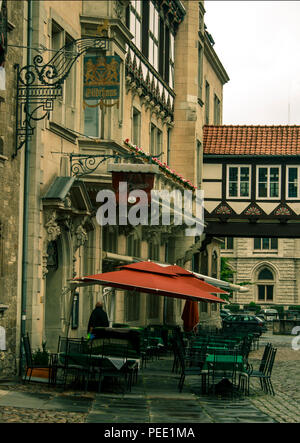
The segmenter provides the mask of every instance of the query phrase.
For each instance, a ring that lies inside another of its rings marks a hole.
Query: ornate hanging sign
[[[84,83],[83,87],[84,101],[84,107],[109,106],[114,106],[115,104],[119,105],[120,89],[120,66],[121,60],[119,56],[85,56],[84,61]],[[117,102],[109,105],[103,102],[106,100],[117,100]],[[95,105],[94,103],[96,99],[97,103]]]
[[[115,192],[117,205],[120,203],[120,192],[124,193],[127,197],[126,200],[129,205],[137,203],[137,200],[141,205],[145,204],[141,200],[140,196],[130,196],[131,191],[144,191],[147,196],[147,202],[145,201],[147,206],[151,204],[151,191],[154,186],[155,175],[160,173],[157,165],[127,164],[123,163],[119,164],[113,163],[115,164],[109,164],[107,170],[112,173],[112,186]]]

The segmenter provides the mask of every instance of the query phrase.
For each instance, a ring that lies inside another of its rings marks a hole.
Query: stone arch
[[[268,269],[273,273],[274,279],[276,282],[278,279],[279,272],[276,266],[271,262],[267,260],[263,260],[258,263],[252,268],[251,275],[252,281],[256,283],[258,279],[258,276],[260,272],[263,268],[267,268]]]

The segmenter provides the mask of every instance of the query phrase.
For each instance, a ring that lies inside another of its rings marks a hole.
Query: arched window
[[[273,302],[274,298],[274,276],[271,270],[267,268],[264,268],[259,271],[258,276],[258,301],[261,302]]]
[[[273,280],[274,278],[272,272],[267,268],[262,269],[259,273],[258,280]]]

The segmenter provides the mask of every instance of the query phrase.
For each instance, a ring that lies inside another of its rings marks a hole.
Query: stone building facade
[[[265,308],[271,305],[276,305],[283,306],[285,310],[290,306],[299,305],[300,297],[299,273],[300,255],[300,239],[272,239],[266,238],[262,239],[244,238],[231,239],[226,239],[221,254],[225,258],[233,272],[233,277],[234,283],[250,282],[249,288],[249,292],[243,294],[235,293],[232,301],[243,306],[253,302]]]
[[[288,306],[299,305],[299,231],[300,197],[300,125],[276,125],[206,125],[204,129],[204,154],[203,158],[204,170],[203,187],[205,194],[205,215],[208,226],[206,232],[225,238],[222,256],[226,257],[233,271],[233,276],[236,283],[249,282],[249,293],[235,295],[235,301],[242,304],[253,302],[263,306],[277,305]]]
[[[118,174],[129,168],[131,173],[145,171],[154,156],[155,175],[154,188],[161,190],[195,191],[195,187],[201,187],[202,173],[202,127],[204,122],[222,123],[222,87],[229,79],[213,48],[212,38],[204,28],[204,3],[185,1],[88,1],[60,2],[46,1],[40,2],[21,2],[24,9],[23,17],[19,13],[16,30],[26,29],[31,47],[31,63],[37,85],[45,87],[51,96],[36,113],[28,148],[30,153],[28,169],[28,213],[25,222],[28,231],[26,253],[26,273],[21,265],[22,249],[20,240],[18,250],[9,245],[9,251],[16,253],[15,272],[15,288],[22,283],[23,287],[13,291],[12,298],[6,293],[2,301],[9,306],[4,318],[10,321],[16,333],[15,341],[19,343],[20,327],[29,332],[34,350],[45,340],[48,350],[56,350],[58,335],[84,336],[91,311],[96,301],[104,295],[101,287],[91,286],[71,293],[69,281],[73,278],[115,269],[118,265],[136,260],[152,260],[165,263],[176,263],[188,269],[218,277],[220,268],[219,240],[203,234],[197,237],[186,237],[184,225],[156,226],[100,226],[96,217],[99,206],[96,196],[100,191],[113,189],[113,167]],[[163,322],[180,325],[183,302],[121,291],[115,291],[104,299],[111,322],[144,325]],[[91,62],[105,67],[106,75],[117,75],[118,99],[83,99]],[[15,173],[9,171],[10,160],[3,159],[4,173],[14,177],[13,187],[21,189],[21,204],[23,187],[17,178],[24,173],[24,135],[19,130],[17,140],[21,148],[14,161]],[[201,321],[214,324],[219,317],[216,307],[201,302]],[[9,235],[15,240],[23,221],[21,216],[16,223]],[[15,150],[12,127],[8,149]],[[27,64],[28,49],[24,48],[22,66]],[[11,110],[4,115],[14,123],[14,114]],[[37,57],[32,48],[39,48]],[[12,336],[6,323],[7,335]],[[45,111],[48,118],[42,118]]]
[[[0,4],[0,70],[2,70],[0,88],[0,332],[1,336],[0,357],[0,372],[16,372],[16,356],[19,352],[20,322],[20,279],[22,243],[21,227],[21,207],[22,195],[20,191],[23,183],[23,175],[20,167],[21,157],[14,157],[15,151],[15,109],[16,105],[15,96],[15,64],[24,64],[23,51],[21,46],[24,40],[23,30],[24,10],[24,4],[16,1],[3,1]]]

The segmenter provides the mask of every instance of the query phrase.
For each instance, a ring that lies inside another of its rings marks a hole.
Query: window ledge
[[[55,122],[51,121],[49,123],[49,130],[59,136],[69,141],[74,144],[76,144],[78,137],[79,136],[75,135],[73,131]]]
[[[278,254],[278,250],[269,250],[261,251],[255,250],[254,249],[253,254],[258,255],[270,255],[268,254],[276,255]]]

